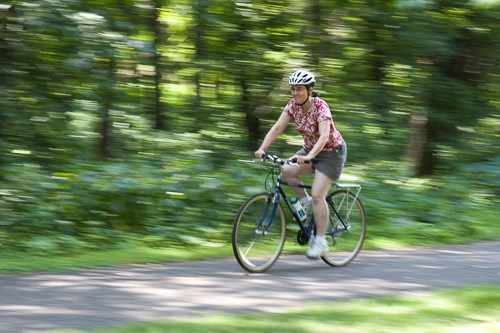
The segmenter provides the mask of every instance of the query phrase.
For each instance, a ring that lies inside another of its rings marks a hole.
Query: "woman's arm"
[[[273,143],[277,136],[281,134],[285,129],[291,118],[286,111],[283,111],[279,118],[268,132],[259,148],[255,153],[255,158],[262,158],[266,150],[268,150],[271,144]]]
[[[320,136],[319,137],[316,143],[310,151],[306,156],[296,156],[298,160],[298,163],[302,163],[309,160],[313,159],[316,155],[320,153],[326,144],[328,140],[330,133],[330,128],[331,120],[328,119],[321,122],[318,127]]]

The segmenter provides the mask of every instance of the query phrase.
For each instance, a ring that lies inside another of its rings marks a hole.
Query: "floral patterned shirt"
[[[284,109],[287,114],[294,119],[297,128],[304,138],[304,143],[303,148],[307,150],[312,149],[315,144],[318,140],[320,135],[319,130],[319,124],[325,120],[330,120],[330,131],[328,140],[323,149],[326,151],[331,151],[335,150],[344,142],[341,133],[335,128],[330,109],[327,103],[318,97],[314,97],[312,107],[306,112],[303,111],[301,106],[293,99],[288,102]]]

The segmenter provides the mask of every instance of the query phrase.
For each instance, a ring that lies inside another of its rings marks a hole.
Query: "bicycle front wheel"
[[[328,227],[326,235],[329,242],[329,251],[321,257],[324,262],[332,266],[344,266],[351,262],[357,255],[360,251],[366,235],[366,216],[364,208],[360,200],[352,192],[345,190],[341,190],[332,193],[327,198],[330,212],[329,213]]]
[[[258,273],[266,271],[275,263],[282,251],[286,237],[286,222],[285,213],[280,203],[274,203],[275,197],[273,194],[265,193],[261,193],[252,196],[243,203],[234,221],[232,233],[232,245],[234,254],[239,264],[246,270],[253,273]]]

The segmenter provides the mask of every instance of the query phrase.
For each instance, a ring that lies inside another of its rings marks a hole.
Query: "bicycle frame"
[[[311,185],[307,185],[295,183],[290,183],[282,181],[281,174],[278,178],[278,181],[275,187],[275,196],[279,201],[280,195],[288,208],[293,217],[294,220],[299,227],[303,234],[310,238],[314,224],[314,214],[311,214],[311,218],[301,221],[298,215],[293,209],[290,204],[285,192],[281,186],[284,185],[290,187],[296,187],[308,189],[311,189]]]
[[[273,189],[274,193],[271,199],[273,206],[273,210],[263,231],[261,229],[264,222],[264,217],[266,216],[269,209],[270,203],[267,203],[256,229],[256,233],[266,234],[274,219],[278,205],[282,197],[295,222],[299,227],[304,236],[308,238],[311,237],[314,225],[314,214],[312,214],[310,219],[305,219],[306,223],[302,221],[292,207],[287,199],[287,196],[283,188],[283,185],[290,187],[297,187],[311,190],[312,186],[303,184],[285,182],[282,178],[282,168],[280,165],[280,171]],[[331,200],[327,200],[327,204],[331,208],[342,225],[343,229],[341,231],[348,230],[349,228],[340,215]],[[357,199],[361,190],[361,186],[357,184],[340,184],[336,183],[334,186],[338,188],[344,188],[348,191],[352,188],[356,188],[355,195]],[[354,200],[348,208],[347,215],[348,217],[350,215],[351,211],[355,204]],[[334,235],[340,231],[333,230],[331,232],[327,232],[327,235]],[[339,205],[343,205],[345,201],[341,201]]]
[[[265,227],[264,230],[260,231],[264,221],[264,217],[266,216],[271,203],[267,203],[256,229],[256,232],[266,234],[274,219],[277,208],[282,197],[286,205],[286,206],[292,215],[295,222],[299,227],[304,236],[310,239],[313,229],[315,223],[314,218],[314,214],[311,215],[310,219],[306,219],[303,223],[293,209],[287,199],[287,196],[283,188],[283,185],[290,187],[297,187],[311,190],[312,186],[298,183],[290,183],[282,180],[282,169],[280,166],[280,173],[278,174],[276,182],[273,189],[274,193],[271,199],[273,206],[273,210]],[[347,227],[331,201],[327,202],[345,229],[347,229]],[[326,234],[332,235],[337,232],[334,230]],[[360,187],[357,193],[359,193]]]

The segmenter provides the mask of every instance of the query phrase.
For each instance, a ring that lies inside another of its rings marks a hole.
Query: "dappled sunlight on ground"
[[[187,319],[211,312],[260,312],[281,313],[315,302],[377,297],[376,296],[421,294],[432,290],[450,288],[473,284],[497,284],[500,279],[500,244],[496,242],[487,242],[474,245],[458,246],[435,249],[409,249],[386,251],[362,251],[356,260],[346,267],[332,268],[319,261],[309,261],[302,255],[284,255],[271,270],[262,274],[250,274],[243,271],[234,260],[209,261],[162,265],[133,265],[124,267],[76,272],[12,276],[0,278],[0,321],[7,332],[21,329],[25,331],[59,327],[86,328],[110,326],[132,322],[165,319]]]

